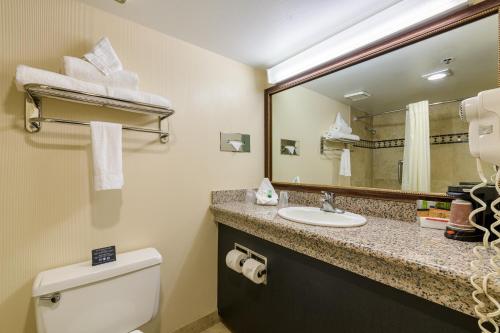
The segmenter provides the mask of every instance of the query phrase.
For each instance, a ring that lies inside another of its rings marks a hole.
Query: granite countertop
[[[469,281],[471,273],[470,262],[474,257],[471,249],[478,243],[469,243],[446,239],[442,230],[422,228],[415,222],[404,221],[379,217],[367,216],[367,224],[361,227],[345,228],[320,227],[291,222],[278,216],[276,207],[260,206],[242,201],[213,203],[211,209],[214,214],[216,222],[224,224],[301,253],[410,293],[473,316],[472,286]]]

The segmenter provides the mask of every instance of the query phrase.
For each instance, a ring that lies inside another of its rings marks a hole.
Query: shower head
[[[365,126],[365,130],[369,132],[370,134],[375,135],[377,131],[375,128],[371,127]]]

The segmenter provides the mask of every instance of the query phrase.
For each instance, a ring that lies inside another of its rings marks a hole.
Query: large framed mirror
[[[446,199],[447,186],[478,181],[475,159],[470,156],[468,144],[468,124],[459,118],[459,108],[462,100],[476,95],[481,91],[498,87],[499,79],[499,1],[487,1],[422,26],[272,87],[266,90],[266,174],[277,188],[293,188],[305,190],[332,190],[338,193],[372,197]]]

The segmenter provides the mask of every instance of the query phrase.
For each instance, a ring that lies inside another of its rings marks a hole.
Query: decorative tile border
[[[353,147],[373,149],[389,148],[404,147],[405,138],[396,138],[398,139],[378,140],[374,141],[368,140],[362,140],[352,143]],[[451,134],[443,134],[430,136],[430,145],[442,144],[468,143],[469,137],[468,133],[453,133]]]

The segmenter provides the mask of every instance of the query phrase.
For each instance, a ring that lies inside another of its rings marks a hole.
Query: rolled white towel
[[[103,85],[134,90],[138,90],[139,78],[137,74],[126,70],[122,70],[110,73],[109,75],[105,75],[91,63],[85,60],[75,57],[65,56],[63,59],[63,70],[66,75],[83,81],[95,83]]]
[[[110,75],[111,73],[123,70],[122,64],[118,56],[112,46],[111,43],[107,37],[102,37],[99,41],[94,47],[91,52],[84,55],[84,58],[94,65],[97,69],[101,71],[104,75]]]
[[[19,91],[25,91],[24,85],[29,84],[39,84],[52,86],[95,94],[102,95],[106,95],[106,88],[102,85],[87,82],[75,79],[68,76],[45,70],[35,68],[24,65],[18,65],[16,72],[16,86]]]

